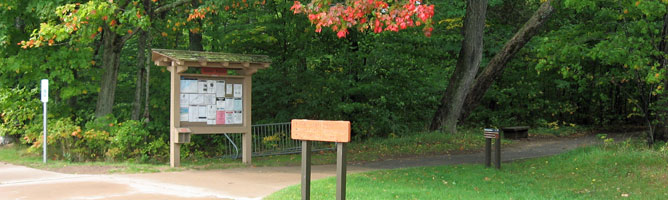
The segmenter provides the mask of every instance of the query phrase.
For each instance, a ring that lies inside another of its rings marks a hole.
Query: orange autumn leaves
[[[434,5],[427,5],[418,0],[386,1],[388,0],[357,0],[348,2],[345,4],[338,3],[331,6],[328,1],[318,0],[311,0],[313,1],[303,6],[300,1],[294,1],[293,5],[290,9],[296,14],[304,13],[308,18],[311,23],[316,25],[316,32],[321,32],[322,27],[329,27],[336,32],[339,38],[345,37],[348,33],[348,29],[354,27],[363,32],[370,29],[377,33],[385,31],[391,31],[396,32],[411,27],[424,25],[423,29],[425,36],[430,37],[433,30],[432,23],[432,18],[434,14]]]

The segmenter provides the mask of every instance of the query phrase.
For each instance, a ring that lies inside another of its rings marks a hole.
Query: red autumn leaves
[[[356,27],[360,31],[364,31],[371,28],[376,34],[385,31],[392,31],[396,32],[411,27],[425,25],[423,29],[425,35],[429,38],[433,29],[431,24],[434,13],[434,5],[424,5],[418,0],[404,0],[391,6],[383,0],[359,0],[347,1],[346,4],[324,5],[323,0],[312,0],[310,4],[302,5],[299,1],[295,1],[291,9],[296,14],[303,13],[307,15],[312,24],[316,25],[316,32],[321,32],[322,27],[329,27],[336,32],[339,38],[345,37],[348,33],[348,28]]]

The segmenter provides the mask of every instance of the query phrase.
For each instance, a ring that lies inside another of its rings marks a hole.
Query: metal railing
[[[252,156],[262,156],[279,155],[301,153],[301,141],[291,140],[291,123],[286,123],[260,124],[256,125],[252,125]],[[225,134],[226,140],[224,142],[225,149],[223,150],[224,154],[223,158],[240,158],[241,152],[240,146],[242,145],[242,134]],[[334,143],[318,142],[312,142],[312,151],[318,151],[335,150]]]

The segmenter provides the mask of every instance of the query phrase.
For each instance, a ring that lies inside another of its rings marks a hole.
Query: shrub
[[[112,138],[110,144],[110,148],[106,155],[109,159],[120,160],[124,160],[130,158],[139,158],[148,153],[143,149],[148,146],[149,132],[144,128],[144,124],[145,123],[133,120],[129,120],[115,125],[112,123],[108,125],[111,127]],[[159,146],[159,143],[153,143],[154,146]]]
[[[25,139],[25,134],[39,128],[34,120],[34,119],[40,117],[38,114],[41,108],[39,100],[34,97],[38,94],[38,89],[28,89],[22,88],[8,89],[0,88],[0,136],[11,135],[19,138],[23,138],[22,142],[27,143],[32,142]]]
[[[80,126],[75,125],[69,118],[60,118],[49,124],[47,142],[50,155],[56,159],[63,159],[71,161],[86,161],[99,160],[104,158],[104,153],[107,151],[110,139],[109,133],[106,131],[91,130],[83,131]],[[29,152],[39,152],[42,148],[43,139],[40,132],[33,132],[26,136],[34,141],[29,149]]]

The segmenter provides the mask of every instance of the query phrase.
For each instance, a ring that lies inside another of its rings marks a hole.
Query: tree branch
[[[161,13],[169,10],[184,4],[190,2],[190,0],[178,0],[178,1],[156,8],[153,13],[155,16],[155,14],[159,14]]]

